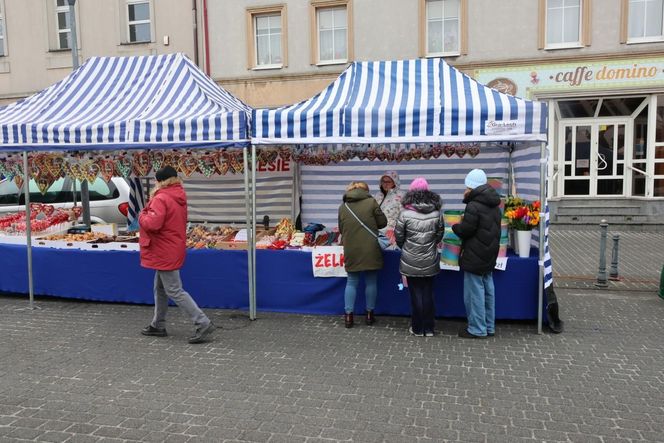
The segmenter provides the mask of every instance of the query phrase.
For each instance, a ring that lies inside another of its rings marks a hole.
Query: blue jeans
[[[344,296],[345,308],[345,313],[353,313],[357,291],[361,275],[364,274],[365,286],[366,310],[374,311],[377,297],[377,281],[378,271],[372,271],[348,272],[347,282],[346,284]]]
[[[468,322],[468,332],[474,335],[481,336],[485,336],[489,333],[495,333],[495,292],[493,280],[491,272],[481,275],[475,274],[468,272],[464,272],[464,301]]]

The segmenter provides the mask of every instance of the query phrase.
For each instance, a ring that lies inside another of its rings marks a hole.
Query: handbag
[[[390,247],[391,243],[388,237],[383,234],[379,232],[378,234],[374,233],[370,228],[365,225],[349,207],[346,202],[344,204],[347,209],[353,216],[371,235],[375,237],[380,248],[384,250]]]

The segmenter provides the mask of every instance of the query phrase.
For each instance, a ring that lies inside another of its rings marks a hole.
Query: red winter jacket
[[[180,269],[184,263],[186,250],[187,199],[182,184],[177,183],[158,190],[139,215],[140,233],[139,243],[140,249],[141,266],[152,269],[168,271]]]

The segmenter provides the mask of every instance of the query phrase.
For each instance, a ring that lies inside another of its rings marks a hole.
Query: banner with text
[[[342,246],[319,246],[312,249],[312,265],[314,277],[348,277],[344,266],[344,255]]]

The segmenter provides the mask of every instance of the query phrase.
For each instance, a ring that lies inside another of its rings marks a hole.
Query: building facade
[[[198,63],[203,36],[197,25],[202,18],[202,11],[198,10],[199,1],[165,0],[78,0],[75,4],[75,21],[80,64],[92,56],[117,56],[144,55],[182,52]],[[72,41],[71,22],[67,0],[0,0],[0,105],[7,104],[35,93],[64,78],[72,69]]]
[[[226,88],[253,106],[276,106],[290,104],[311,97],[330,83],[351,61],[441,57],[484,84],[515,95],[549,102],[550,116],[548,190],[553,209],[553,220],[575,222],[599,217],[618,222],[658,222],[664,214],[664,0],[514,0],[506,3],[489,0],[249,0],[209,2],[211,75]]]

